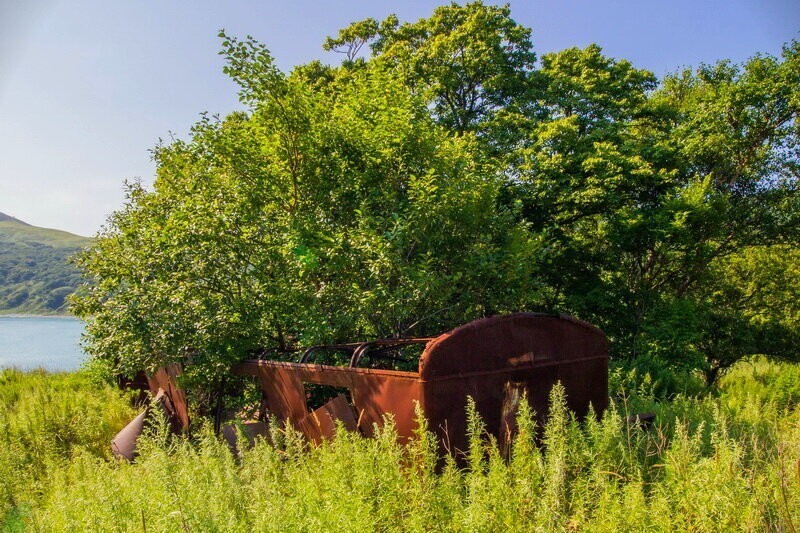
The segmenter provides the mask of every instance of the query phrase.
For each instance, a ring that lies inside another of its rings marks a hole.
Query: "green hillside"
[[[77,270],[67,259],[78,250],[89,243],[90,239],[62,231],[33,226],[10,216],[0,213],[0,314],[17,313],[46,314],[60,314],[66,312],[66,299],[79,285],[81,278]]]

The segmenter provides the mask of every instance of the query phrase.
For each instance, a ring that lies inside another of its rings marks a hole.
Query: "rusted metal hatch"
[[[519,313],[480,319],[433,338],[389,339],[360,343],[312,347],[305,350],[296,363],[254,359],[244,361],[232,368],[234,374],[255,377],[259,383],[264,411],[301,432],[313,443],[334,435],[337,421],[349,429],[370,437],[383,423],[385,415],[392,414],[400,440],[407,441],[416,429],[415,407],[418,402],[432,430],[436,432],[442,449],[453,453],[466,449],[466,409],[468,396],[472,398],[487,429],[505,447],[514,431],[517,405],[524,394],[541,421],[546,417],[551,387],[560,380],[566,390],[568,407],[579,416],[584,416],[592,404],[596,413],[602,413],[608,403],[608,342],[602,330],[569,316],[531,313]],[[184,395],[176,386],[177,365],[159,370],[149,381],[152,392],[163,391],[175,426],[188,427],[188,412]],[[326,354],[338,354],[339,364],[320,364]],[[420,355],[409,364],[406,353],[415,347]]]

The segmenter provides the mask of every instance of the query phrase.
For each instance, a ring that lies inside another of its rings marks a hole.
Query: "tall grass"
[[[21,524],[28,511],[52,489],[53,477],[78,455],[93,457],[107,462],[112,458],[108,444],[113,435],[135,414],[129,401],[117,391],[107,386],[97,386],[84,374],[48,374],[42,371],[24,373],[16,370],[0,370],[0,519],[6,529],[12,529]]]
[[[2,454],[2,468],[16,468],[18,483],[5,498],[6,528],[25,527],[35,530],[94,531],[326,531],[330,530],[455,531],[642,531],[796,530],[800,525],[800,378],[800,368],[755,360],[738,366],[722,381],[719,394],[657,402],[646,395],[621,393],[602,418],[579,424],[566,409],[564,389],[554,388],[549,424],[539,433],[529,408],[523,405],[519,418],[519,432],[507,461],[484,431],[481,420],[470,410],[470,447],[464,465],[438,461],[435,439],[423,427],[409,445],[399,446],[391,422],[372,440],[342,430],[335,440],[310,448],[298,434],[273,427],[270,440],[259,440],[254,447],[234,455],[206,426],[197,429],[192,439],[169,437],[165,428],[154,428],[142,441],[136,464],[117,463],[106,456],[107,435],[90,434],[89,421],[98,417],[91,408],[80,412],[72,443],[42,461],[27,458],[40,443],[26,440],[17,445],[25,460]],[[658,423],[649,429],[627,421],[632,408],[654,410]],[[16,375],[10,381],[29,379],[34,388],[78,378]],[[0,419],[8,428],[32,412],[18,403],[15,413]],[[116,409],[108,409],[101,418],[110,422]],[[14,395],[0,388],[0,402]],[[10,433],[3,431],[0,436],[5,445]],[[60,425],[51,425],[47,431],[59,431]],[[86,402],[96,394],[80,395]]]

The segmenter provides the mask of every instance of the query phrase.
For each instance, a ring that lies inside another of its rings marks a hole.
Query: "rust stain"
[[[526,391],[526,387],[524,382],[509,382],[504,383],[504,394],[498,439],[498,443],[501,451],[506,459],[510,458],[511,450],[511,444],[517,429],[517,414],[520,403]]]

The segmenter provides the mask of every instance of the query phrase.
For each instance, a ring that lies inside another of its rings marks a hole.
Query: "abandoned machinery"
[[[261,393],[260,419],[242,423],[249,437],[266,433],[265,420],[271,417],[298,430],[314,444],[333,436],[338,424],[369,437],[384,423],[386,415],[391,413],[400,441],[407,441],[415,431],[417,404],[435,433],[442,451],[456,453],[467,448],[467,401],[471,396],[488,432],[506,449],[515,430],[517,406],[524,395],[541,423],[547,416],[550,390],[559,381],[566,390],[568,408],[581,417],[588,413],[590,404],[598,415],[606,409],[608,400],[608,342],[602,330],[569,316],[532,313],[520,313],[479,319],[435,337],[379,340],[361,343],[317,346],[306,349],[295,363],[258,359],[245,360],[231,368],[232,374],[256,379]],[[147,377],[145,385],[163,408],[176,432],[188,429],[190,411],[185,392],[178,387],[181,365],[169,364]],[[136,441],[144,426],[150,406],[117,435],[111,444],[116,455],[131,460],[135,455]],[[221,426],[222,407],[218,405],[216,427],[232,443],[237,433],[231,425]]]

